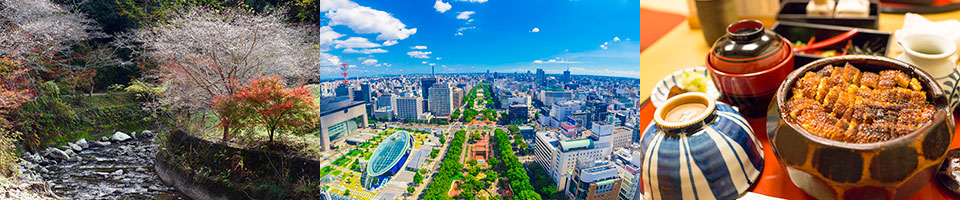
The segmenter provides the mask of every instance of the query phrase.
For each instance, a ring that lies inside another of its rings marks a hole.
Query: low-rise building
[[[615,200],[619,198],[620,189],[622,181],[618,175],[618,167],[608,161],[596,161],[595,163],[578,166],[570,178],[565,191],[570,200]]]

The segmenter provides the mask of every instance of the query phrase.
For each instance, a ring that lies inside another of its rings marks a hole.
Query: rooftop
[[[565,152],[576,150],[586,149],[590,149],[594,147],[594,145],[593,140],[586,138],[582,138],[584,139],[565,140],[559,141],[559,146],[562,151]]]
[[[367,166],[367,171],[370,176],[378,176],[384,174],[399,162],[406,151],[411,147],[410,145],[411,137],[408,132],[400,130],[392,134],[387,138],[386,137],[372,154],[369,164]]]

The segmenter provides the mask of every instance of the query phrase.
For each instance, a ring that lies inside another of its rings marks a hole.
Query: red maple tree
[[[27,89],[23,89],[27,80],[24,76],[27,71],[19,62],[4,58],[0,58],[0,129],[7,127],[12,124],[7,119],[9,114],[12,110],[16,109],[22,104],[30,100],[31,91]]]
[[[215,98],[214,107],[221,115],[221,126],[226,128],[241,127],[248,125],[255,125],[265,128],[269,134],[269,141],[273,142],[277,130],[288,130],[313,126],[317,117],[316,111],[318,107],[314,104],[312,95],[307,88],[301,87],[288,89],[286,84],[277,75],[266,78],[250,79],[248,84],[235,89],[233,94],[223,98]]]

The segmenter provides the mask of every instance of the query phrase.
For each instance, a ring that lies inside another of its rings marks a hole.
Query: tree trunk
[[[229,125],[227,124],[226,123],[223,127],[223,131],[222,140],[225,144],[229,142],[229,135],[230,137],[229,130]]]

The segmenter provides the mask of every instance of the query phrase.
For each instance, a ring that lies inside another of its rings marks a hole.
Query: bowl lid
[[[755,20],[743,20],[727,26],[727,34],[721,37],[714,43],[708,56],[708,65],[725,73],[740,74],[759,72],[776,66],[792,54],[792,48],[789,42],[774,32],[765,29],[763,24],[759,21]]]
[[[654,122],[659,126],[663,128],[672,129],[682,128],[694,125],[703,121],[712,113],[716,106],[715,100],[708,97],[706,93],[690,92],[675,96],[667,100],[664,105],[656,109],[654,116]]]

